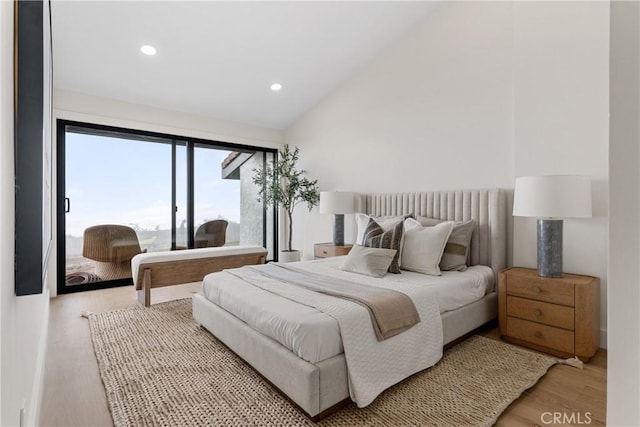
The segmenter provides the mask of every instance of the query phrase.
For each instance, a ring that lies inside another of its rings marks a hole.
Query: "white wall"
[[[190,114],[120,101],[62,90],[56,90],[54,94],[54,114],[56,118],[60,118],[77,121],[164,133],[175,135],[273,148],[279,148],[283,140],[283,131]]]
[[[623,425],[640,426],[640,262],[640,128],[640,6],[638,2],[615,2],[611,4],[611,79],[610,188],[609,308],[608,313],[609,320],[608,387],[607,424],[613,426]]]
[[[508,3],[475,3],[451,2],[435,8],[422,23],[387,48],[368,65],[286,131],[286,141],[301,148],[301,162],[310,177],[318,178],[321,190],[386,192],[492,187],[508,187],[512,185],[512,108],[511,73],[512,5]],[[295,217],[294,246],[303,249],[305,258],[311,258],[313,242],[331,241],[331,215],[299,215]],[[347,215],[345,242],[353,241],[352,216]]]
[[[21,408],[24,408],[24,425],[37,425],[41,398],[48,323],[49,296],[47,291],[40,295],[16,297],[14,293],[14,199],[13,134],[13,2],[1,1],[0,6],[0,109],[0,225],[1,229],[0,238],[0,381],[0,425],[7,426],[19,425]]]
[[[565,221],[565,270],[602,278],[602,298],[606,297],[607,203],[608,169],[608,77],[609,3],[602,2],[448,2],[437,6],[424,21],[397,41],[284,132],[286,142],[301,147],[301,164],[312,178],[319,179],[320,189],[371,192],[497,187],[512,189],[515,177],[530,174],[579,173],[590,175],[594,181],[594,219]],[[306,259],[312,256],[312,243],[331,240],[331,216],[297,210],[293,244],[304,250]],[[513,264],[536,267],[536,223],[516,218],[513,232]],[[601,314],[602,327],[606,330],[606,306],[603,299]],[[347,219],[347,241],[354,238],[353,225]]]

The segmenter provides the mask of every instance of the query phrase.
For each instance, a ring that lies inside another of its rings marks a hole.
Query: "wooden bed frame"
[[[276,341],[259,333],[237,318],[199,294],[193,296],[193,315],[195,320],[255,369],[309,417],[315,421],[333,412],[349,401],[349,396],[346,361],[343,354],[312,364],[302,359]],[[490,266],[494,272],[496,289],[498,272],[506,267],[507,227],[506,194],[501,189],[437,192],[360,195],[360,211],[376,216],[412,214],[448,220],[476,220],[476,229],[472,238],[470,260],[472,265],[478,264]],[[442,315],[444,344],[448,344],[472,331],[497,317],[497,295],[494,290],[480,300]]]

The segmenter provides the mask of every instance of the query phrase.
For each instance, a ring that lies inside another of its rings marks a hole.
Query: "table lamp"
[[[548,175],[544,176],[530,176],[517,178],[515,184],[513,211],[514,216],[537,217],[537,267],[538,275],[542,277],[562,277],[562,258],[563,218],[586,218],[592,216],[591,182],[589,177],[578,175]]]
[[[322,214],[334,214],[333,244],[337,246],[344,246],[344,214],[353,213],[354,211],[354,200],[353,193],[349,192],[321,192],[320,197],[319,212]]]

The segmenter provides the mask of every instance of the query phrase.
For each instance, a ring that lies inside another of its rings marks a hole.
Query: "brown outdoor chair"
[[[119,225],[97,225],[85,229],[83,243],[83,257],[93,260],[95,263],[95,273],[103,280],[113,280],[127,278],[131,278],[131,259],[136,255],[147,251],[141,249],[136,232],[131,227]]]
[[[229,223],[225,220],[214,220],[203,223],[199,226],[195,234],[195,248],[216,247],[224,246],[226,239],[226,230]]]

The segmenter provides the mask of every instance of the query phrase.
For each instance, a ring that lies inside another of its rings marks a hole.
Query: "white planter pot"
[[[294,250],[290,251],[280,251],[279,257],[278,261],[283,263],[294,262],[300,261],[301,257],[301,254],[299,250]]]

